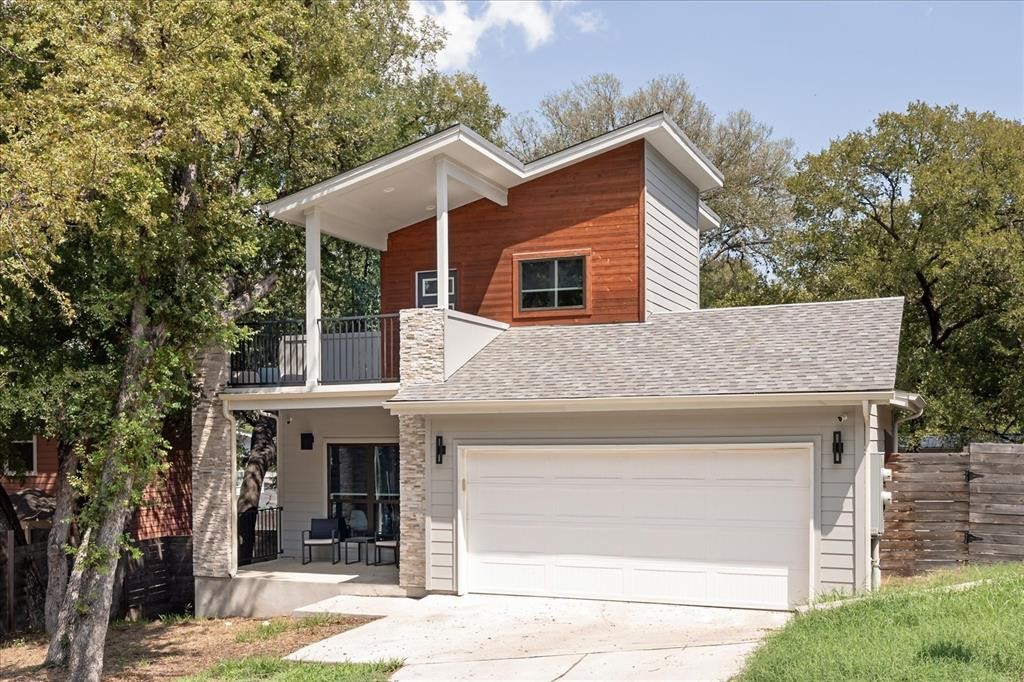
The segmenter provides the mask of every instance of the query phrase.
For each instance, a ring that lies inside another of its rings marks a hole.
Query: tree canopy
[[[794,198],[796,228],[777,244],[780,296],[788,299],[825,300],[897,295],[907,297],[898,386],[923,393],[930,403],[917,432],[987,440],[1019,437],[1024,430],[1024,165],[1024,125],[989,114],[913,102],[905,112],[880,114],[871,128],[837,139],[826,150],[803,158],[789,186]]]
[[[701,302],[703,306],[729,305],[765,296],[766,277],[774,269],[773,243],[789,223],[791,202],[784,185],[794,165],[792,141],[775,137],[771,127],[754,119],[751,113],[742,109],[719,119],[693,92],[685,78],[678,74],[658,77],[631,92],[626,92],[619,77],[599,73],[543,98],[536,114],[520,114],[510,119],[504,129],[512,152],[527,160],[559,150],[659,112],[666,112],[726,176],[723,189],[709,193],[704,199],[722,218],[722,226],[702,233],[701,270]]]
[[[42,2],[14,0],[0,6],[0,383],[20,388],[1,401],[0,416],[17,414],[43,431],[87,443],[76,488],[86,499],[78,517],[83,533],[51,646],[50,663],[70,661],[72,680],[97,678],[115,563],[127,514],[163,463],[162,417],[189,399],[193,362],[203,347],[231,342],[235,322],[299,265],[301,237],[295,229],[270,223],[255,208],[257,204],[346,169],[458,120],[493,136],[504,114],[475,76],[439,74],[431,65],[441,37],[433,25],[412,20],[404,3],[318,2],[236,3],[224,0]],[[57,392],[70,400],[57,413],[33,395]],[[353,247],[337,246],[338,259],[352,261]]]

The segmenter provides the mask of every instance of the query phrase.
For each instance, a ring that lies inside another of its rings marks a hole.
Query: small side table
[[[369,553],[368,544],[374,541],[374,537],[364,536],[348,537],[343,540],[344,556],[346,565],[358,563],[365,557],[367,564],[369,563]],[[357,545],[357,557],[355,561],[349,561],[348,556],[348,543],[353,543]]]

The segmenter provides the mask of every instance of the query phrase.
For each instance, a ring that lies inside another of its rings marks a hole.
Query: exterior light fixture
[[[314,434],[310,432],[304,432],[300,434],[300,446],[302,450],[312,450],[314,441]]]
[[[833,434],[832,444],[833,464],[841,464],[844,450],[841,431],[834,431]]]
[[[439,465],[443,463],[443,458],[446,453],[446,448],[444,444],[442,436],[438,435],[436,438],[435,451],[435,462]]]

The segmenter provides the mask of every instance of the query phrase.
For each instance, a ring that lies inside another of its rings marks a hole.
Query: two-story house
[[[490,593],[787,609],[821,592],[870,587],[882,520],[882,456],[899,420],[921,412],[922,401],[894,388],[903,301],[898,299],[699,310],[699,233],[719,220],[699,198],[722,185],[723,176],[668,117],[658,114],[525,165],[464,126],[456,126],[266,206],[269,215],[306,231],[306,318],[264,325],[232,355],[229,373],[205,378],[226,409],[194,427],[195,602],[200,615],[284,611],[371,580],[362,563],[334,567],[325,551],[302,565],[302,533],[314,518],[343,519],[346,533],[397,541],[399,569],[374,580],[394,583],[389,594]],[[259,582],[234,557],[232,410],[275,409],[279,417],[278,482],[284,560],[259,565]],[[381,250],[381,315],[366,318],[322,319],[319,256],[323,233]]]

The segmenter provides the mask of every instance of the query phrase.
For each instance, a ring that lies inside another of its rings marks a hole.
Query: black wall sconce
[[[300,434],[300,446],[302,450],[312,450],[314,442],[314,434],[305,432]]]
[[[443,463],[443,458],[446,453],[446,448],[444,444],[442,436],[438,435],[436,438],[435,449],[435,462],[439,465]]]
[[[834,431],[833,434],[832,444],[833,464],[841,464],[844,450],[841,431]]]

